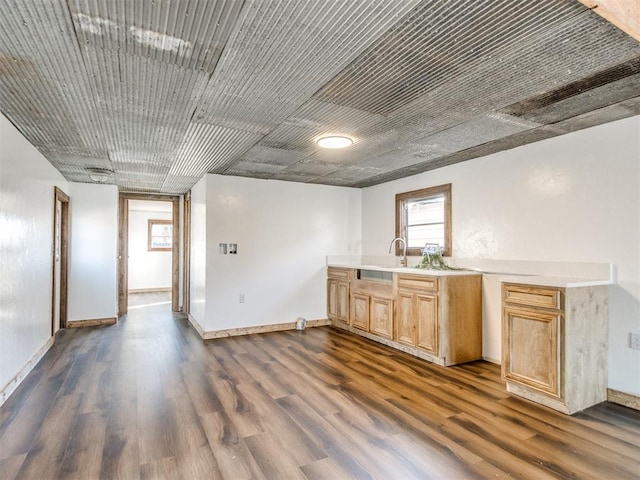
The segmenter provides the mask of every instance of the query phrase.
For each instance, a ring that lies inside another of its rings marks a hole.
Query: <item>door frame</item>
[[[52,303],[51,326],[51,336],[55,336],[56,290],[59,288],[59,313],[60,329],[67,328],[68,287],[69,233],[69,207],[70,197],[57,186],[54,189],[53,216],[52,269]],[[61,201],[60,238],[60,262],[59,287],[56,280],[56,267],[55,250],[57,215],[57,202]]]
[[[190,243],[191,221],[191,191],[189,191],[184,195],[183,206],[183,286],[183,297],[182,310],[185,314],[189,314],[190,306]]]
[[[180,196],[174,195],[161,195],[134,193],[127,193],[119,192],[118,238],[118,316],[126,315],[128,307],[128,236],[129,200],[165,201],[172,203],[173,244],[172,249],[172,311],[179,312],[179,273],[180,251],[180,225],[179,210]]]

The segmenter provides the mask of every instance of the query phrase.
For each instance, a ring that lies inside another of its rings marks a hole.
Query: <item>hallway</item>
[[[572,418],[507,395],[497,366],[482,362],[444,369],[329,327],[232,338],[203,343],[181,314],[171,314],[166,304],[134,308],[115,326],[62,331],[48,354],[0,410],[0,475],[1,479],[106,478],[341,479],[345,478],[416,479],[510,478],[636,478],[640,469],[640,413],[606,402]]]

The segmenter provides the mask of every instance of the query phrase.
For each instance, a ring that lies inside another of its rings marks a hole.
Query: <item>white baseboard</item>
[[[55,341],[55,336],[52,336],[41,346],[22,368],[2,389],[0,392],[0,405],[1,407],[10,396],[19,386],[42,358],[53,345]]]

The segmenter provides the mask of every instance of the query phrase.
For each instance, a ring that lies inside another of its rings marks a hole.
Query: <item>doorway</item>
[[[165,201],[134,200],[130,199],[128,203],[129,208],[128,217],[128,310],[149,306],[171,305],[172,276],[172,203]]]
[[[179,196],[120,193],[119,204],[118,275],[118,316],[127,314],[129,301],[129,291],[164,288],[157,283],[144,287],[145,272],[130,271],[130,267],[138,268],[146,262],[152,262],[147,264],[147,268],[158,269],[164,261],[159,259],[159,254],[163,252],[170,255],[170,286],[172,311],[179,311],[179,275],[180,247]],[[147,252],[152,256],[141,257],[139,247],[135,247],[136,251],[129,251],[131,238],[137,235],[134,231],[130,231],[130,217],[134,217],[139,224],[141,217],[145,219],[144,224],[136,227],[138,231],[141,226],[146,234],[144,240]],[[138,214],[142,208],[147,212],[143,215]],[[132,205],[136,210],[130,210]],[[168,204],[169,208],[163,208]],[[157,218],[146,218],[152,216]]]
[[[53,262],[52,285],[52,318],[51,335],[55,336],[56,332],[62,328],[66,328],[67,320],[68,263],[69,209],[69,196],[57,187],[54,187],[53,237]]]

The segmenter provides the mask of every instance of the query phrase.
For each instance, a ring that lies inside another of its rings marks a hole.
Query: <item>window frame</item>
[[[173,247],[173,221],[171,220],[152,219],[148,219],[148,252],[159,251],[172,251]],[[170,238],[172,245],[171,247],[153,247],[152,237],[153,239],[152,231],[153,225],[157,224],[162,225],[170,225],[172,228],[172,233]]]
[[[396,195],[396,229],[395,236],[403,238],[408,242],[407,234],[406,215],[406,205],[408,201],[413,201],[427,199],[438,196],[444,196],[444,245],[443,256],[452,256],[452,248],[451,241],[452,237],[451,218],[452,205],[451,198],[451,183],[397,194]],[[406,248],[407,256],[422,256],[423,247]],[[396,242],[396,255],[399,256],[403,254],[403,248],[400,242]]]

